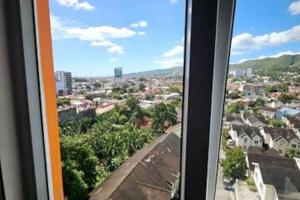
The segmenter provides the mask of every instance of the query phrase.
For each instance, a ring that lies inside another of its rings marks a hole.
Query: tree
[[[139,90],[141,91],[145,91],[146,85],[142,82],[140,83],[139,84]]]
[[[233,99],[237,99],[241,98],[240,92],[233,92],[229,93],[225,96],[228,98]]]
[[[242,103],[238,102],[234,103],[233,103],[228,106],[228,112],[231,113],[238,113],[242,110],[244,109],[244,105]]]
[[[291,103],[291,101],[296,99],[298,98],[294,95],[286,93],[282,93],[279,97],[278,99],[282,102],[285,103]]]
[[[153,110],[152,118],[153,120],[152,124],[152,128],[155,134],[159,134],[164,133],[166,123],[173,125],[176,123],[177,119],[177,114],[176,110],[174,106],[170,104],[161,103],[157,105],[156,104]]]
[[[258,108],[264,106],[265,102],[263,99],[259,98],[257,98],[256,101],[252,102],[249,103],[249,106],[254,108]]]
[[[274,119],[271,119],[271,125],[276,128],[286,128],[287,127],[285,123],[282,121]]]
[[[69,160],[67,160],[62,162],[63,182],[64,191],[64,195],[68,197],[69,200],[73,200],[84,199],[88,191],[88,186],[83,179],[84,173],[81,171],[77,170],[74,164]]]
[[[81,171],[83,172],[82,177],[83,181],[87,184],[89,189],[93,188],[94,187],[97,180],[97,166],[99,162],[99,161],[94,151],[82,135],[77,135],[75,136],[65,136],[61,137],[61,149],[62,161],[66,163],[71,162],[73,166],[76,170]]]
[[[269,93],[280,92],[286,92],[288,91],[288,87],[287,84],[277,84],[279,85],[267,86],[265,90],[265,91]]]
[[[101,88],[101,86],[102,86],[100,82],[95,82],[94,85],[95,88]]]
[[[57,107],[66,105],[70,105],[71,103],[70,104],[70,99],[68,98],[57,98]]]
[[[291,159],[297,156],[300,156],[300,151],[296,149],[292,148],[289,148],[287,151],[287,153],[285,155],[286,158],[290,158]]]
[[[155,96],[154,94],[146,94],[145,97],[145,99],[150,101],[154,100]]]
[[[128,107],[130,111],[133,111],[139,107],[139,100],[133,96],[131,95],[126,99],[126,103],[125,103]]]
[[[246,166],[245,155],[243,151],[239,148],[235,148],[226,152],[226,157],[223,163],[222,162],[224,176],[229,177],[233,179],[243,179],[245,178],[246,170],[247,169]]]

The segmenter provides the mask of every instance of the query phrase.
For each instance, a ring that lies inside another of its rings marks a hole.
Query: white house
[[[278,152],[282,154],[286,154],[287,150],[290,148],[297,149],[295,150],[300,150],[300,141],[293,130],[291,129],[278,128],[268,127],[264,127],[260,129],[260,132],[263,137],[265,142],[269,147],[270,148],[277,150]]]
[[[258,163],[254,163],[254,171],[253,178],[261,200],[278,200],[278,198],[276,190],[274,186],[269,184],[265,184],[263,179],[259,164]]]
[[[300,172],[298,168],[295,160],[283,158],[274,157],[272,158],[260,159],[251,163],[254,167],[253,179],[255,183],[261,200],[293,200],[300,199]]]
[[[229,129],[229,134],[236,145],[241,147],[244,150],[246,150],[250,148],[251,147],[257,147],[261,148],[263,143],[263,137],[260,135],[259,130],[258,128],[242,125],[243,126],[236,125],[232,125],[230,131]]]

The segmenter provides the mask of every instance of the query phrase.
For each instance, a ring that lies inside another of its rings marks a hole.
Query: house
[[[251,147],[247,152],[246,157],[246,163],[251,175],[253,178],[257,188],[260,199],[265,200],[291,200],[300,199],[300,173],[298,165],[296,159],[288,159],[280,156],[278,152],[272,149],[264,150],[255,147]]]
[[[181,142],[180,137],[173,133],[165,134],[159,137],[150,144],[137,152],[107,178],[104,183],[103,183],[90,194],[90,200],[106,200],[110,199],[117,200],[129,200],[136,199],[140,200],[144,199],[153,200],[169,200],[173,198],[178,194],[180,166],[180,144]]]
[[[296,94],[300,94],[300,86],[288,86],[288,92],[291,93]]]
[[[270,148],[274,149],[280,153],[282,154],[286,154],[288,149],[291,148],[295,149],[300,150],[300,140],[292,129],[277,128],[271,127],[264,127],[260,129],[260,132],[264,139],[265,144],[267,144]]]
[[[297,115],[290,117],[291,116],[283,117],[282,119],[287,125],[289,128],[293,129],[295,133],[298,137],[299,139],[300,137],[300,114],[297,114]]]
[[[267,118],[273,118],[275,117],[276,109],[268,106],[264,106],[262,107],[261,107],[260,111],[263,116]]]
[[[241,113],[242,121],[243,119],[244,123],[250,126],[257,127],[257,128],[266,126],[266,124],[262,121],[265,119],[259,119],[259,118],[254,116],[253,114],[247,112],[245,113]]]
[[[292,116],[283,117],[283,121],[291,128],[300,130],[298,129],[300,129],[300,112],[299,114]]]
[[[229,129],[229,134],[236,145],[241,147],[242,149],[246,150],[253,146],[255,147],[259,147],[261,148],[263,144],[263,137],[260,135],[259,130],[258,128],[245,125],[239,126],[241,125],[232,125],[230,131]]]
[[[223,121],[223,128],[230,129],[231,127],[231,125],[240,125],[238,126],[246,125],[242,122],[244,121],[240,118],[241,117],[235,114],[229,114],[227,115],[226,116]]]
[[[254,169],[253,178],[257,188],[259,196],[263,200],[293,200],[300,199],[300,172],[298,168],[294,159],[276,158],[271,160],[272,162],[263,161],[257,162],[253,162],[250,164],[254,165]]]
[[[281,119],[283,118],[281,117],[292,117],[298,115],[300,112],[300,110],[296,109],[289,108],[285,107],[283,107],[277,110],[275,115],[276,119],[280,120]]]

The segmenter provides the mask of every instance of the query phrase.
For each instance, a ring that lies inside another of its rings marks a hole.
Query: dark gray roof
[[[289,159],[281,157],[278,152],[272,150],[268,150],[264,151],[257,148],[251,148],[247,151],[247,155],[250,167],[250,170],[254,170],[254,166],[253,163],[257,163],[259,164],[263,180],[265,184],[273,185],[275,188],[278,195],[279,199],[300,199],[300,172],[294,159]]]
[[[290,122],[290,123],[294,125],[294,128],[300,129],[300,114],[298,114],[292,117],[287,116],[289,117],[287,117]]]
[[[241,125],[232,125],[232,129],[236,131],[239,138],[242,134],[246,133],[244,134],[246,134],[251,138],[252,138],[257,135],[260,135],[258,136],[262,137],[259,132],[259,129],[258,128],[245,125],[239,126]]]
[[[261,148],[255,147],[250,147],[247,152],[247,155],[249,163],[250,170],[254,171],[254,166],[252,165],[253,161],[255,163],[261,163],[265,162],[267,163],[271,163],[278,158],[280,159],[282,158],[279,153],[275,150],[271,149],[265,150]]]
[[[159,199],[164,200],[170,199],[172,189],[178,180],[180,168],[180,139],[177,135],[170,133],[161,136],[148,146],[139,151],[135,154],[119,168],[110,175],[106,181],[91,193],[90,198],[92,200],[136,200],[134,199],[143,200]]]
[[[280,128],[268,127],[264,127],[264,131],[265,133],[269,133],[271,136],[273,140],[277,140],[281,138],[281,137],[285,139],[289,142],[294,139],[297,138],[298,140],[298,138],[295,133],[292,129]]]
[[[278,196],[280,200],[285,200],[300,199],[300,172],[297,166],[296,167],[296,162],[292,159],[289,161],[285,160],[280,162],[281,163],[276,163],[272,165],[270,164],[262,163],[259,165],[264,183],[266,184],[273,185],[275,188]],[[288,167],[287,165],[283,166],[280,164],[283,162],[287,162],[289,163]]]

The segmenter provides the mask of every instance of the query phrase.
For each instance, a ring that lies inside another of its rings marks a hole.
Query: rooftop
[[[137,199],[141,200],[146,199],[152,199],[169,200],[173,191],[177,187],[180,168],[180,139],[175,133],[169,133],[161,136],[144,148],[139,151],[130,158],[120,167],[111,174],[106,181],[93,191],[90,196],[90,200],[109,200],[107,199],[122,200]]]

